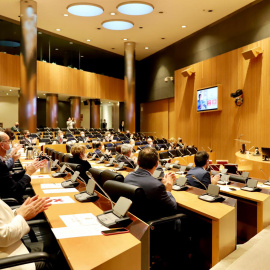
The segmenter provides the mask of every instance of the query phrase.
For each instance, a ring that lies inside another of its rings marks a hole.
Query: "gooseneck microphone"
[[[206,186],[199,180],[193,175],[191,175],[191,177],[201,184],[205,189],[206,190],[207,190]]]
[[[264,171],[263,171],[261,167],[260,170],[264,175],[266,178],[267,179],[268,178]]]
[[[86,185],[87,185],[84,179],[79,175],[76,177],[79,178],[80,182],[81,181]],[[75,172],[70,166],[66,164],[66,168],[68,168],[74,175]]]
[[[213,151],[208,145],[208,149],[210,150],[211,153]]]
[[[253,146],[249,149],[247,150],[249,151],[255,147]]]
[[[128,157],[124,156],[126,155],[123,155],[124,159],[131,165],[133,169],[135,168],[133,164],[128,160]]]
[[[187,147],[186,150],[189,154],[189,155],[193,155],[192,154],[188,149]]]
[[[110,197],[104,190],[97,182],[93,177],[91,173],[88,171],[86,171],[86,174],[89,178],[90,179],[95,182],[95,183],[102,191],[109,200],[111,204],[112,210],[113,208],[113,202]]]

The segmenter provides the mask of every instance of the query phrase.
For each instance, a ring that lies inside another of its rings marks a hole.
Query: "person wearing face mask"
[[[23,134],[24,136],[23,140],[21,140],[21,143],[24,144],[31,146],[31,145],[35,145],[37,140],[37,138],[33,138],[33,140],[30,136],[30,134],[29,130],[24,130]]]
[[[10,147],[10,139],[8,135],[4,132],[0,132],[0,198],[7,198],[11,197],[17,199],[20,203],[24,202],[23,197],[26,187],[30,184],[31,180],[31,175],[38,169],[44,167],[47,161],[45,160],[40,161],[36,160],[32,163],[27,166],[24,173],[20,179],[13,179],[13,176],[10,174],[9,169],[4,159],[5,156]]]
[[[11,127],[11,130],[14,132],[20,132],[19,123],[17,122],[15,122],[14,126]]]
[[[77,138],[79,142],[81,142],[85,143],[89,141],[89,138],[85,136],[85,132],[83,131],[81,131],[80,134],[79,138],[78,136]]]
[[[64,136],[63,137],[63,132],[62,131],[58,131],[58,136],[54,139],[57,140],[59,144],[63,144]]]

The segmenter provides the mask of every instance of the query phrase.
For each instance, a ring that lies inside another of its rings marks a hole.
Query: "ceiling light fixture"
[[[130,29],[135,25],[132,22],[124,20],[107,20],[109,21],[104,21],[102,24],[103,27],[110,30],[126,30]]]
[[[65,17],[69,16],[67,15],[69,14],[64,14]]]
[[[136,1],[132,2],[128,2],[122,3],[117,6],[118,11],[123,14],[130,15],[136,15],[134,16],[140,15],[144,15],[148,14],[152,12],[154,8],[154,6],[148,3],[144,2],[139,2]]]
[[[145,47],[146,50],[150,49],[148,48],[150,47]]]
[[[102,14],[104,10],[101,6],[95,4],[83,3],[75,3],[77,4],[72,4],[67,7],[68,12],[74,15],[79,16],[88,17],[97,16]]]
[[[56,29],[56,31],[61,31],[61,29]]]
[[[129,39],[125,38],[122,40],[126,41]]]
[[[111,12],[111,13],[109,14],[113,16],[117,14],[115,12]]]
[[[87,42],[90,42],[92,40],[88,39],[87,38]]]
[[[55,50],[58,50],[58,48],[55,48]]]
[[[186,25],[182,25],[182,28],[186,28]]]

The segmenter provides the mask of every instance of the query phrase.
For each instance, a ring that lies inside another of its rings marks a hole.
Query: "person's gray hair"
[[[5,139],[5,135],[8,135],[4,132],[0,131],[0,142],[4,141]]]
[[[132,146],[129,144],[123,144],[121,147],[121,153],[124,155],[129,154],[127,153],[132,152]]]

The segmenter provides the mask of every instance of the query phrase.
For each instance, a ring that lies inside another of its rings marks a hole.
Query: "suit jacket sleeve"
[[[160,194],[156,194],[159,196],[160,200],[162,203],[162,207],[167,211],[170,213],[174,213],[177,209],[177,204],[175,199],[170,192],[167,192],[164,185],[163,184],[159,186],[158,193]]]
[[[208,185],[211,184],[210,173],[207,171],[206,170],[201,181],[208,189]]]

